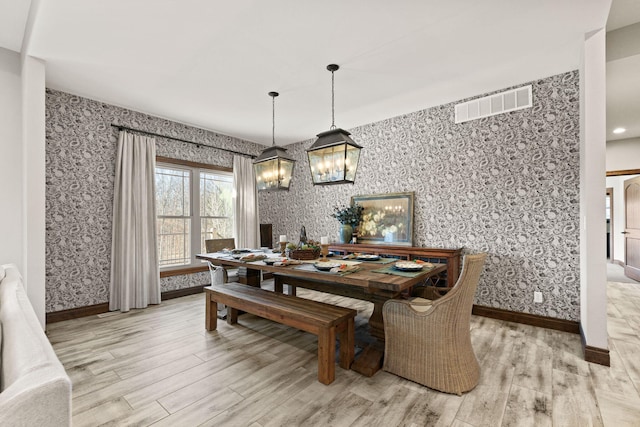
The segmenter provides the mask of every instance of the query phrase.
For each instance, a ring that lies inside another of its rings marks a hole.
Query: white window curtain
[[[155,183],[155,139],[122,131],[119,136],[114,193],[113,218],[113,228],[109,309],[126,312],[133,308],[144,308],[151,304],[159,304],[161,298],[156,236]]]
[[[234,206],[234,233],[235,243],[237,248],[256,248],[260,246],[259,233],[259,218],[255,174],[252,159],[248,157],[240,156],[234,156],[233,163],[233,177],[235,197]]]

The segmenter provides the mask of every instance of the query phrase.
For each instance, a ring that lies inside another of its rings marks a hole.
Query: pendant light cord
[[[272,97],[272,146],[275,146],[275,97],[279,96],[279,92],[269,92],[268,95]]]
[[[335,129],[336,128],[335,123],[335,113],[334,90],[334,71],[331,71],[332,79],[332,123],[330,129],[331,130]]]

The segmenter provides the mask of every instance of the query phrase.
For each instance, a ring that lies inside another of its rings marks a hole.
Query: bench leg
[[[296,296],[296,287],[291,285],[289,285],[289,295],[294,296]]]
[[[354,319],[350,318],[346,323],[346,325],[339,334],[340,350],[340,367],[344,369],[350,369],[351,365],[354,361],[355,343],[354,332]]]
[[[238,310],[227,305],[227,321],[228,325],[237,324],[238,318]]]
[[[333,382],[335,378],[335,346],[336,332],[335,327],[326,329],[322,329],[318,336],[318,381],[326,385],[327,385]]]
[[[207,331],[212,331],[217,329],[217,302],[213,300],[209,292],[205,292],[205,308],[206,314],[205,327]]]
[[[274,292],[283,294],[283,286],[284,282],[281,276],[275,275],[274,278]]]

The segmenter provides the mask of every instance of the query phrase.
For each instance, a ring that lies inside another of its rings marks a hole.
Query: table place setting
[[[299,260],[284,258],[282,258],[277,261],[273,262],[274,263],[270,265],[277,266],[282,266],[297,265],[301,265],[304,263],[303,262]],[[266,264],[266,259],[265,262]]]
[[[347,263],[343,262],[327,261],[317,261],[313,263],[305,263],[299,266],[294,267],[294,269],[313,272],[327,273],[331,274],[346,275],[361,270],[357,262],[351,262]]]
[[[380,269],[372,270],[372,272],[396,275],[406,277],[416,277],[435,268],[435,266],[431,263],[420,260],[413,261],[399,261],[391,266],[385,267]]]
[[[266,254],[262,253],[250,253],[250,254],[243,256],[238,259],[242,262],[252,262],[261,261],[267,259],[268,257]]]

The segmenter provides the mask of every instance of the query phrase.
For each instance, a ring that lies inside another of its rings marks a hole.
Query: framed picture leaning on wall
[[[357,203],[363,207],[362,219],[358,231],[358,241],[362,243],[413,246],[413,238],[414,192],[403,192],[401,193],[394,193],[367,195],[352,196],[351,204]]]

